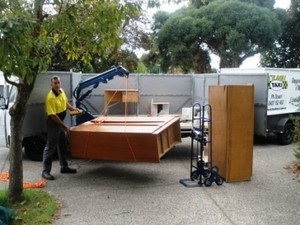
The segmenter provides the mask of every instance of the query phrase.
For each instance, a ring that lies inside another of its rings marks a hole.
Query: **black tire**
[[[224,179],[222,177],[218,176],[217,176],[215,180],[216,184],[220,186],[221,185],[224,183]]]
[[[192,180],[198,180],[200,175],[198,171],[196,170],[192,172],[191,177]]]
[[[43,153],[46,143],[46,137],[41,135],[39,136],[32,136],[25,139],[23,144],[24,146],[24,150],[26,154],[26,155],[30,160],[37,161],[42,161],[43,157]]]
[[[212,184],[211,180],[209,178],[204,180],[204,184],[206,187],[210,187]]]
[[[207,169],[205,169],[202,174],[204,178],[205,177],[206,178],[210,176],[211,174],[209,170]]]
[[[282,133],[278,133],[277,135],[278,141],[281,145],[287,145],[292,143],[294,137],[293,128],[293,124],[289,122],[290,123],[286,123],[283,129]]]
[[[197,166],[199,169],[203,169],[205,167],[205,163],[204,160],[200,160],[197,162]]]
[[[215,166],[211,168],[211,173],[214,174],[218,174],[219,170],[218,167]]]

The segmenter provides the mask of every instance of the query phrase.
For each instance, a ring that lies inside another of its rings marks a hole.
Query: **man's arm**
[[[69,113],[72,115],[82,115],[83,113],[83,111],[73,106],[68,102],[67,103],[67,110],[68,108],[71,112]]]
[[[74,110],[78,111],[78,109],[73,106],[68,102],[67,103],[67,109],[69,109],[71,111],[76,111]]]
[[[51,115],[48,116],[54,121],[54,122],[63,127],[64,130],[68,133],[69,133],[69,127],[55,114]]]

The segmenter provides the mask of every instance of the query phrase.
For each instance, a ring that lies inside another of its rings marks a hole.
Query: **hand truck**
[[[194,103],[192,109],[192,123],[191,146],[190,173],[190,179],[181,179],[180,183],[187,187],[202,186],[203,184],[207,187],[211,186],[214,181],[218,185],[223,185],[224,180],[219,174],[219,170],[217,166],[213,165],[212,156],[212,110],[210,105],[208,104],[201,106],[201,103]],[[209,156],[207,161],[204,160],[204,147],[209,148]]]

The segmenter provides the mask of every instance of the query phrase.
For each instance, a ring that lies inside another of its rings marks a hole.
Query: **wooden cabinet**
[[[253,147],[254,125],[254,85],[227,85],[223,86],[209,86],[209,103],[212,108],[212,124],[211,137],[212,143],[211,147],[213,164],[219,167],[219,174],[228,182],[243,181],[250,180],[252,175],[253,159]]]
[[[83,158],[107,160],[122,161],[145,162],[156,163],[160,162],[160,159],[177,144],[181,142],[180,123],[179,117],[173,116],[164,117],[99,117],[91,121],[86,122],[70,129],[70,143],[72,156],[78,158]]]

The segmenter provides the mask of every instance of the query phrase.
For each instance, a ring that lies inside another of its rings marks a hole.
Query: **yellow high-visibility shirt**
[[[46,97],[45,106],[47,115],[53,115],[61,113],[67,110],[67,97],[63,89],[60,89],[60,91],[58,95],[56,97],[55,93],[51,90],[50,91]]]

